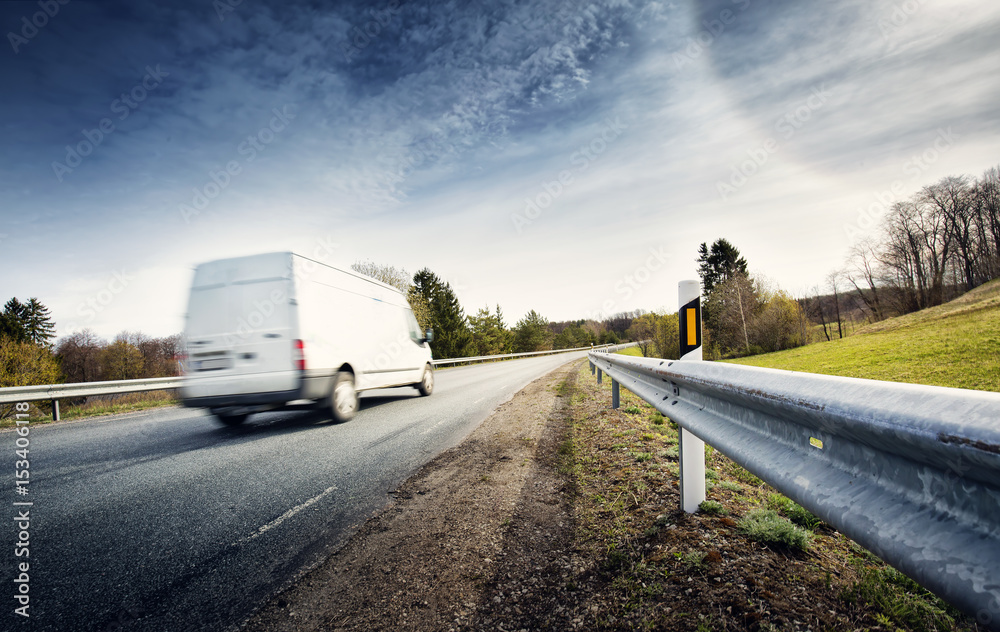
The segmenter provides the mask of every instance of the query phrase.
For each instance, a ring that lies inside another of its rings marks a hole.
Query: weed
[[[797,526],[771,509],[754,509],[738,521],[739,531],[750,538],[766,544],[776,544],[807,551],[812,540],[812,534],[808,531]]]
[[[630,406],[628,407],[620,409],[625,413],[632,414],[637,414],[641,413],[641,409],[635,406]]]
[[[803,507],[791,501],[789,506],[785,508],[784,513],[793,523],[808,529],[813,530],[823,522],[820,519]]]
[[[705,569],[707,565],[706,566],[705,560],[708,553],[701,551],[693,550],[683,554],[677,553],[675,554],[684,566],[690,570],[695,570],[700,571]]]
[[[955,623],[953,615],[958,614],[942,601],[893,568],[882,564],[872,566],[859,559],[855,559],[854,564],[860,578],[840,596],[851,603],[862,602],[877,607],[882,612],[875,618],[885,627],[898,627],[921,632],[929,632],[954,629]]]
[[[641,452],[635,454],[635,460],[640,463],[648,461],[652,458],[652,454],[648,452]]]
[[[662,414],[657,411],[650,414],[650,418],[653,424],[659,426],[664,424],[664,418]]]
[[[676,445],[667,448],[666,450],[662,451],[662,455],[668,458],[675,460],[679,458],[679,449]]]
[[[730,481],[726,481],[724,480],[719,482],[719,486],[723,489],[730,491],[737,492],[741,492],[743,489],[743,487],[737,483]]]
[[[699,510],[710,515],[725,515],[730,512],[719,502],[711,500],[706,500],[699,504]]]

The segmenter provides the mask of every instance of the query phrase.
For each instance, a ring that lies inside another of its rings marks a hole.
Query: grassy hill
[[[737,359],[730,362],[755,366],[834,375],[992,391],[1000,391],[1000,280],[995,280],[946,304],[866,326],[850,337],[774,353]]]

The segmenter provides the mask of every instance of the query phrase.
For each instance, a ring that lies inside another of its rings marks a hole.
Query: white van
[[[189,300],[184,336],[186,351],[185,372],[180,392],[184,406],[208,408],[223,424],[238,425],[252,413],[279,408],[311,406],[325,408],[336,422],[350,420],[358,408],[358,392],[368,389],[412,385],[425,397],[433,391],[434,379],[429,330],[422,333],[405,297],[398,289],[363,275],[335,268],[289,252],[217,260],[196,267]]]

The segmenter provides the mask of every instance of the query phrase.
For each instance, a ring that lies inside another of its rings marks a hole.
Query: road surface
[[[438,370],[434,395],[422,399],[411,387],[363,393],[359,414],[349,423],[337,425],[320,413],[308,411],[261,413],[238,428],[222,427],[200,410],[170,408],[95,420],[32,427],[30,434],[30,471],[29,496],[14,495],[15,432],[0,432],[0,444],[8,464],[1,469],[0,487],[9,500],[0,569],[8,592],[20,572],[14,546],[21,533],[12,519],[27,508],[30,514],[29,620],[13,613],[19,604],[9,591],[2,629],[63,632],[117,630],[155,631],[228,630],[240,624],[260,603],[340,547],[365,520],[386,505],[388,493],[430,459],[458,443],[501,404],[526,385],[560,365],[586,355],[574,353]],[[33,502],[30,507],[12,505],[19,501]]]

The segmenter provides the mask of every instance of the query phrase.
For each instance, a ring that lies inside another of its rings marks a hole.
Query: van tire
[[[219,422],[227,426],[237,426],[242,424],[247,418],[249,414],[229,414],[213,413]]]
[[[431,395],[434,389],[434,375],[432,366],[428,364],[425,367],[421,381],[415,385],[421,396],[427,396]]]
[[[340,371],[335,378],[329,399],[329,410],[335,423],[341,423],[351,420],[354,416],[358,408],[359,399],[355,386],[354,375],[346,371]]]

